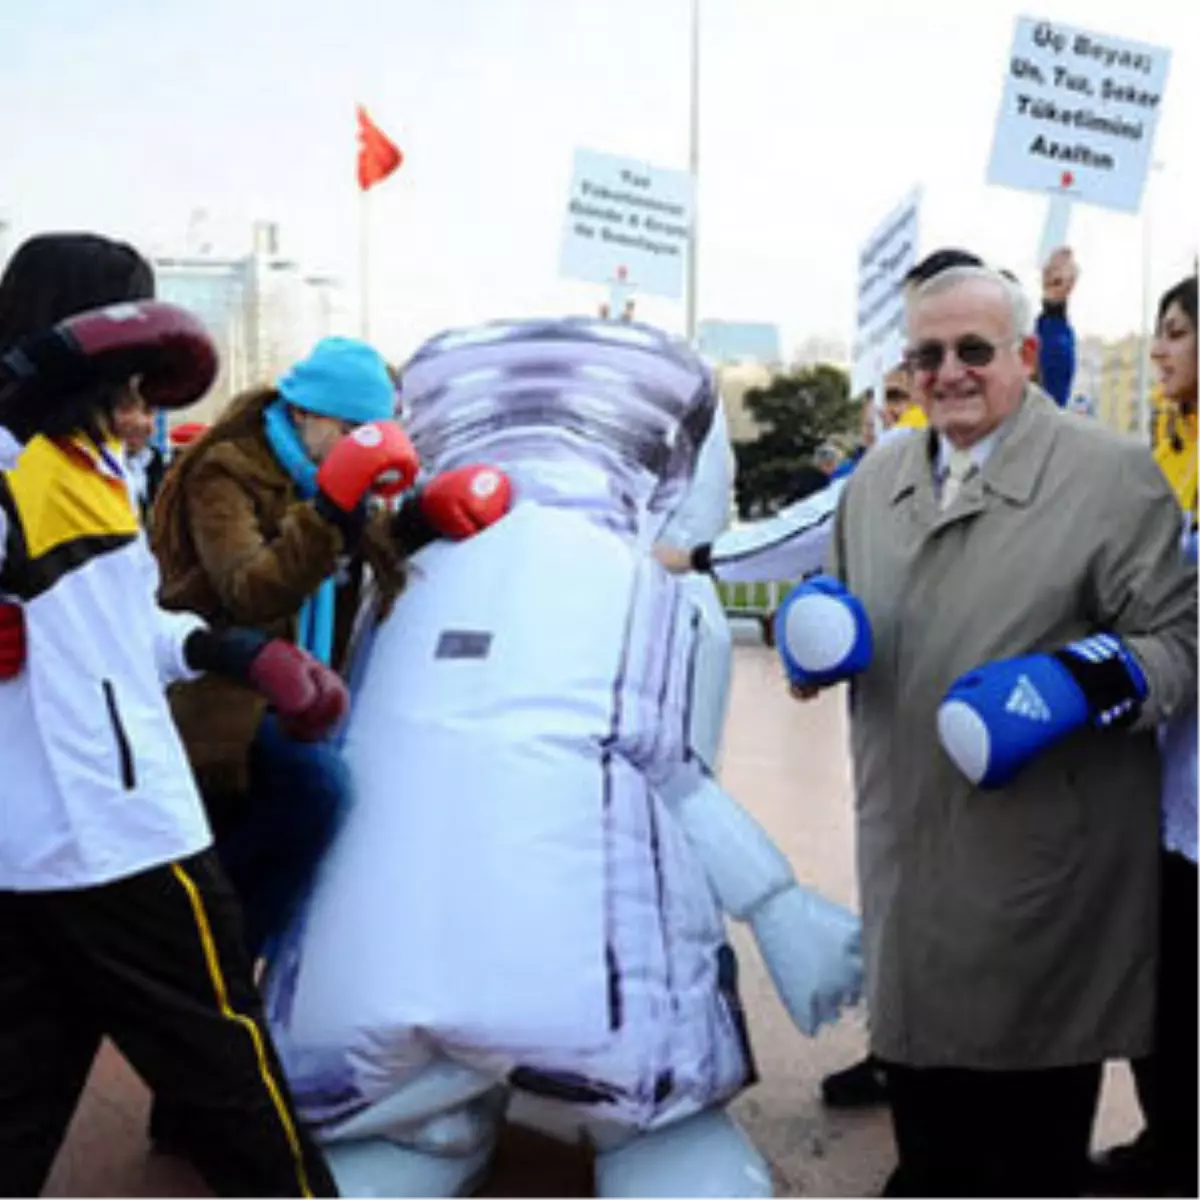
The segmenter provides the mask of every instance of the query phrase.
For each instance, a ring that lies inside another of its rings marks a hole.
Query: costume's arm
[[[710,774],[699,768],[679,772],[661,791],[703,865],[721,907],[734,919],[748,923],[778,992],[798,1028],[812,1037],[822,1025],[836,1021],[843,1008],[857,1003],[861,990],[862,968],[859,920],[853,913],[797,882],[790,863],[758,823],[717,784]]]
[[[697,641],[673,651],[689,664],[680,701],[693,718],[685,726],[686,745],[656,773],[655,788],[674,814],[702,864],[719,903],[730,916],[748,923],[781,997],[797,1026],[810,1036],[859,998],[862,971],[858,919],[851,912],[798,884],[789,863],[758,823],[715,782],[712,771],[720,731],[711,721],[695,719],[702,711],[723,710],[728,683],[729,643],[718,644],[719,632],[702,620],[688,626]]]
[[[837,480],[801,501],[789,506],[773,517],[721,533],[711,545],[697,547],[691,555],[695,569],[708,570],[722,582],[767,582],[802,578],[821,569],[827,554],[835,513],[846,480]]]
[[[730,442],[723,405],[718,401],[711,427],[699,451],[694,472],[680,502],[659,533],[659,540],[669,545],[689,547],[714,540],[727,528],[730,519],[736,463]]]

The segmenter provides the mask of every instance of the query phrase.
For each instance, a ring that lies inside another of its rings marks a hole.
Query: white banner
[[[1148,169],[1170,58],[1169,50],[1021,16],[1017,21],[987,178],[990,183],[1038,192],[1061,194],[1076,201],[1132,213],[1138,211]]]
[[[851,393],[856,396],[872,388],[878,377],[900,363],[905,345],[904,278],[917,261],[920,192],[916,189],[876,228],[859,253],[856,328],[851,365]]]
[[[691,175],[685,171],[658,168],[630,159],[580,149],[575,152],[574,170],[565,221],[560,264],[562,276],[600,284],[621,284],[630,291],[679,299],[683,294],[687,263],[687,251],[692,228],[694,187]]]

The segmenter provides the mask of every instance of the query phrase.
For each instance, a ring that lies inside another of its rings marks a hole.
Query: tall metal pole
[[[359,272],[360,294],[360,334],[363,341],[370,341],[370,303],[371,299],[370,276],[370,210],[369,191],[360,191],[359,212]]]
[[[686,336],[690,342],[695,343],[697,322],[698,251],[698,183],[699,161],[699,76],[700,54],[700,0],[692,0],[691,41],[691,81],[689,168],[693,185],[693,206],[691,235],[689,243],[689,254],[686,301]]]
[[[1144,439],[1152,432],[1153,417],[1150,399],[1149,366],[1150,343],[1152,335],[1151,259],[1152,253],[1152,208],[1155,172],[1162,170],[1163,163],[1159,161],[1152,161],[1143,198],[1142,231],[1142,316],[1138,350],[1136,408],[1135,412],[1136,432]]]

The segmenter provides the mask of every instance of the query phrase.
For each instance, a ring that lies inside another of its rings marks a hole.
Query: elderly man
[[[1137,1056],[1149,1047],[1153,1014],[1158,766],[1153,726],[1196,693],[1195,576],[1179,563],[1179,513],[1150,455],[1134,442],[1062,413],[1029,379],[1038,354],[1028,304],[1010,279],[977,266],[945,270],[913,291],[909,309],[910,360],[933,428],[877,448],[847,482],[835,521],[829,579],[817,602],[844,600],[859,642],[841,663],[809,673],[785,657],[797,695],[853,675],[851,710],[859,859],[872,1050],[885,1065],[899,1161],[886,1195],[1070,1195],[1080,1188],[1104,1059]]]

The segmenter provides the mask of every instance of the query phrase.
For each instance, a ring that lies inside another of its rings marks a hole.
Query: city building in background
[[[745,406],[745,396],[751,389],[768,387],[776,373],[775,368],[761,363],[743,362],[716,366],[717,386],[724,403],[730,440],[734,443],[752,441],[759,435],[758,425]]]
[[[704,320],[699,323],[697,330],[697,349],[702,356],[721,364],[752,362],[768,365],[781,364],[781,358],[779,326],[765,322],[735,322],[720,320]]]
[[[302,264],[280,252],[278,227],[269,221],[255,224],[249,254],[231,257],[213,255],[194,227],[187,254],[155,256],[154,261],[159,297],[186,307],[202,319],[218,346],[222,365],[215,385],[202,402],[178,415],[179,420],[211,422],[235,394],[254,385],[269,384],[324,336],[354,333],[341,282],[334,277],[306,271]]]
[[[1139,361],[1144,345],[1137,334],[1131,334],[1113,341],[1088,336],[1080,339],[1077,351],[1077,367],[1072,389],[1074,394],[1085,396],[1091,401],[1096,417],[1115,431],[1132,434],[1139,432]]]

